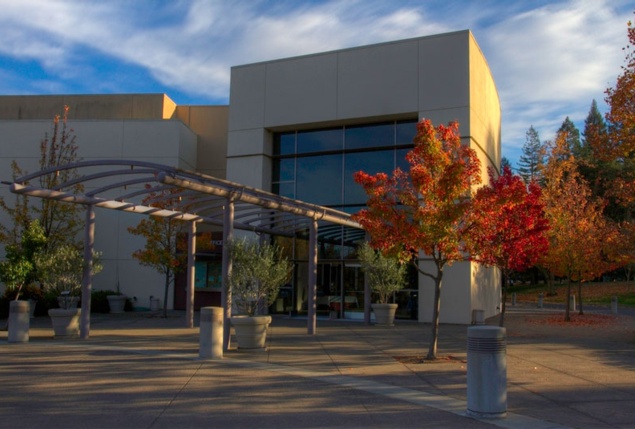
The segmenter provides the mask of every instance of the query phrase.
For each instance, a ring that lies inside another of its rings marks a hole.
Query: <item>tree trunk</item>
[[[163,305],[163,317],[167,319],[167,304],[168,294],[171,277],[171,270],[168,269],[166,273],[165,280],[164,296]]]
[[[584,314],[583,309],[582,288],[582,284],[580,280],[578,280],[578,299],[579,311],[579,315],[583,315]]]
[[[502,297],[501,312],[499,318],[499,326],[502,327],[504,326],[504,322],[506,307],[507,290],[507,286],[505,280],[508,276],[504,273],[503,272],[502,291]]]
[[[439,323],[441,289],[442,283],[443,272],[442,268],[438,270],[437,277],[434,277],[435,286],[434,297],[434,302],[432,322],[432,333],[431,340],[426,360],[436,360],[437,356]]]
[[[571,282],[569,277],[567,277],[567,291],[566,295],[565,312],[565,317],[564,321],[568,322],[571,320],[570,317],[570,307],[571,287]]]

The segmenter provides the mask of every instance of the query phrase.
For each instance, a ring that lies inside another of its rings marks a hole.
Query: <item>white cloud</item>
[[[0,17],[0,55],[39,62],[51,75],[31,86],[43,85],[64,93],[64,79],[84,79],[84,87],[107,88],[115,92],[134,92],[135,88],[116,86],[118,82],[99,81],[100,71],[91,62],[91,58],[109,59],[143,68],[170,92],[179,91],[195,95],[203,102],[227,102],[230,68],[235,65],[471,28],[488,61],[498,87],[503,109],[503,145],[513,151],[523,145],[526,130],[533,124],[544,139],[549,139],[567,114],[577,122],[584,119],[593,98],[602,101],[604,88],[613,84],[622,63],[622,46],[626,44],[626,21],[632,18],[632,6],[625,0],[569,0],[530,2],[519,1],[416,1],[363,0],[298,2],[290,0],[211,1],[207,0],[159,2],[149,0],[94,2],[71,0],[22,0],[18,2],[5,2]]]
[[[507,145],[522,146],[525,132],[532,124],[540,130],[542,139],[550,139],[567,115],[574,121],[583,121],[594,98],[601,102],[605,88],[613,84],[622,62],[621,48],[626,42],[626,23],[629,13],[619,13],[613,6],[616,2],[573,0],[528,11],[493,25],[485,31],[484,43],[486,54],[498,86],[503,110],[506,118],[503,138]]]

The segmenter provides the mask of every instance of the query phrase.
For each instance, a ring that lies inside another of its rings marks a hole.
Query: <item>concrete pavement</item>
[[[518,307],[508,308],[507,334],[508,417],[496,420],[478,420],[466,416],[466,326],[442,325],[440,329],[439,355],[443,358],[434,363],[420,363],[428,347],[430,325],[398,320],[395,327],[366,326],[358,322],[319,320],[316,336],[306,335],[306,320],[276,316],[270,328],[267,351],[247,352],[231,349],[220,362],[198,359],[198,328],[184,329],[185,313],[171,312],[167,319],[149,312],[118,315],[93,315],[90,340],[54,340],[48,317],[32,319],[29,343],[19,344],[7,343],[7,332],[0,333],[0,428],[410,428],[425,427],[592,428],[635,427],[635,316],[621,316],[593,326],[556,326],[546,323],[557,310]]]

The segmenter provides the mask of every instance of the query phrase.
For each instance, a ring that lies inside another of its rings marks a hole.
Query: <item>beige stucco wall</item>
[[[180,120],[191,130],[196,134],[197,138],[196,171],[205,174],[224,179],[226,176],[226,161],[227,151],[229,106],[178,106],[175,111],[174,118]]]
[[[85,160],[114,159],[133,159],[164,164],[194,171],[197,164],[197,137],[183,122],[176,120],[123,119],[105,120],[71,119],[68,123],[76,138],[79,156]],[[128,234],[127,227],[138,224],[142,216],[96,208],[95,249],[103,253],[104,271],[94,278],[95,289],[114,289],[119,284],[123,292],[132,297],[136,296],[140,306],[149,306],[149,295],[163,297],[163,277],[149,268],[140,266],[131,256],[134,251],[144,246],[144,239]],[[15,159],[23,169],[32,172],[38,170],[39,152],[39,143],[46,133],[52,132],[52,120],[0,120],[0,130],[2,150],[0,154],[0,178],[5,181],[12,180],[10,164]],[[1,185],[0,194],[12,203],[15,197],[11,195],[6,185]],[[6,224],[8,219],[0,212],[0,221]],[[86,189],[96,186],[99,182],[92,182]],[[169,308],[172,304],[173,293],[170,294]]]
[[[0,96],[0,120],[32,120],[36,119],[49,120],[62,113],[63,106],[69,106],[70,110],[69,117],[75,120],[84,119],[104,119],[108,120],[121,119],[169,119],[173,117],[176,105],[171,99],[164,94],[118,94],[108,95],[101,94],[97,95],[58,95]]]

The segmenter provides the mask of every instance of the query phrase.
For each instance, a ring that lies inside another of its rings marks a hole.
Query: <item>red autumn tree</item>
[[[548,224],[544,214],[544,207],[541,201],[541,188],[533,181],[526,185],[521,177],[512,173],[510,167],[504,167],[502,174],[498,175],[494,169],[489,169],[490,184],[478,190],[473,200],[472,210],[467,213],[465,243],[471,260],[490,266],[494,266],[500,269],[505,279],[509,279],[511,273],[515,271],[523,271],[535,265],[540,255],[547,251],[548,245],[546,234]],[[503,283],[502,306],[500,316],[499,325],[504,326],[505,305],[507,288]]]
[[[390,176],[385,173],[370,175],[361,171],[354,174],[355,181],[363,186],[368,196],[367,207],[353,216],[369,234],[371,246],[387,254],[396,256],[403,261],[416,262],[421,251],[432,261],[432,268],[428,270],[415,263],[419,272],[434,282],[432,333],[427,359],[436,360],[437,350],[441,289],[445,267],[465,257],[461,251],[462,233],[461,222],[466,211],[470,206],[470,192],[473,185],[480,183],[480,164],[475,151],[461,143],[457,123],[453,122],[435,128],[429,120],[423,119],[417,125],[417,133],[414,139],[414,148],[405,156],[410,166],[407,172],[397,169]]]
[[[184,223],[176,219],[152,216],[141,220],[137,226],[128,228],[129,233],[142,236],[146,239],[145,247],[134,252],[132,256],[145,266],[149,266],[164,275],[165,280],[164,287],[163,316],[167,318],[167,304],[169,287],[177,273],[182,271],[186,267],[187,261],[185,242],[178,239],[178,235],[184,231]],[[144,199],[144,203],[159,209],[171,209],[178,205],[180,190],[167,190],[157,193],[151,193]]]

